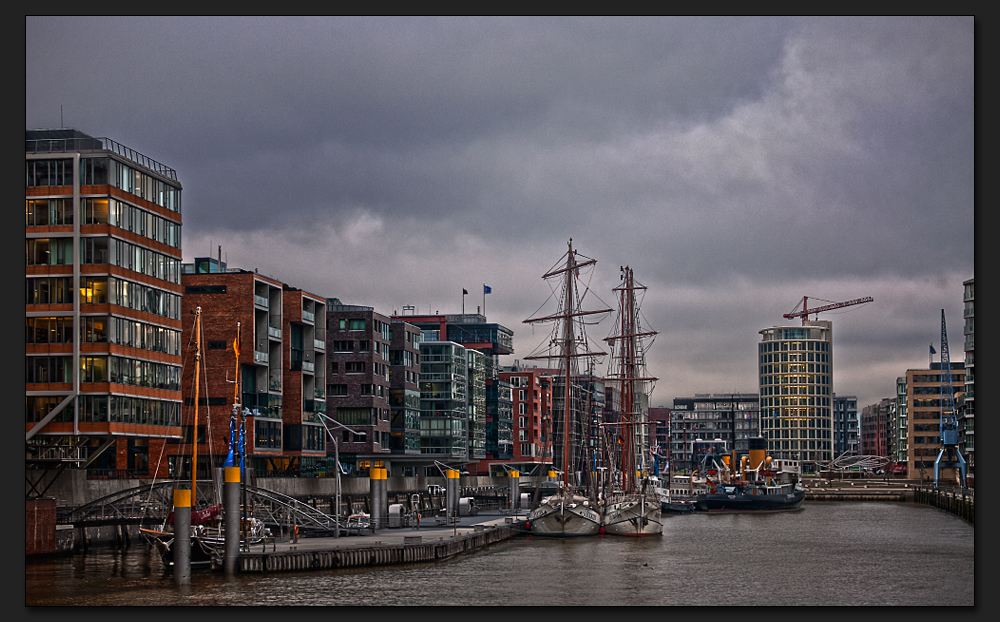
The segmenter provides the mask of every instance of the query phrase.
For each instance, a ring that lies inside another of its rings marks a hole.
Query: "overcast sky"
[[[623,264],[648,288],[642,308],[646,327],[659,332],[648,355],[657,407],[696,393],[757,392],[756,349],[761,328],[802,323],[782,318],[809,296],[810,306],[871,296],[875,302],[820,314],[834,324],[834,392],[858,397],[860,407],[894,395],[896,376],[928,365],[930,344],[940,351],[940,310],[946,310],[951,360],[963,361],[963,281],[974,276],[974,21],[971,17],[891,18],[206,18],[26,17],[26,129],[68,127],[124,144],[176,170],[183,187],[183,259],[221,254],[231,267],[251,269],[312,293],[392,314],[411,304],[419,313],[477,311],[514,330],[515,358],[529,354],[548,333],[524,323],[550,296],[542,276],[572,244],[597,263],[591,282],[594,308],[613,304]],[[598,343],[610,333],[611,318],[590,330]]]

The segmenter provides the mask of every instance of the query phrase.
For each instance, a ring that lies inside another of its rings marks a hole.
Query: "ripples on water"
[[[123,551],[108,549],[83,555],[26,562],[26,605],[340,605],[413,606],[664,605],[668,606],[817,605],[907,606],[974,605],[974,528],[958,518],[929,507],[896,503],[806,503],[800,511],[782,513],[667,516],[663,536],[643,539],[600,537],[568,541],[521,537],[442,563],[380,568],[229,577],[209,571],[192,570],[191,584],[178,589],[155,553],[141,543]]]

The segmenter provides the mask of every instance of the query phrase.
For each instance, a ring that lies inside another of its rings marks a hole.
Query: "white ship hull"
[[[527,518],[531,535],[558,537],[574,537],[598,535],[602,522],[601,514],[585,504],[586,499],[578,495],[560,493],[544,500],[539,507],[529,513]]]
[[[626,498],[609,506],[605,514],[603,527],[606,534],[624,536],[653,536],[662,534],[661,504],[653,495],[647,496],[635,495]]]

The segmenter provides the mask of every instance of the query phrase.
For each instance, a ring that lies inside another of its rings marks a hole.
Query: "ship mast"
[[[192,510],[197,507],[196,499],[197,491],[198,431],[198,415],[199,397],[201,346],[201,307],[196,307],[195,336],[195,340],[196,350],[195,354],[194,395],[194,413],[192,431],[192,472],[191,493],[192,497],[191,504]]]
[[[571,385],[576,367],[576,362],[579,357],[589,357],[604,356],[604,352],[578,351],[577,342],[582,339],[586,346],[585,332],[582,328],[583,317],[597,314],[610,313],[610,309],[583,311],[576,299],[579,294],[575,286],[581,268],[595,265],[597,260],[586,258],[581,262],[569,239],[565,263],[559,268],[551,270],[542,276],[543,279],[563,277],[562,298],[558,312],[554,315],[524,320],[525,323],[560,322],[561,332],[555,330],[549,344],[559,343],[559,351],[557,355],[536,355],[525,357],[527,359],[558,359],[560,365],[564,381],[562,422],[562,481],[564,486],[568,486],[571,467],[570,460],[570,428],[573,422],[571,403]],[[577,336],[576,329],[577,324],[581,324],[581,334]]]
[[[621,463],[624,493],[634,493],[637,488],[637,470],[640,466],[637,455],[645,462],[646,450],[642,426],[648,424],[648,418],[645,414],[643,398],[646,394],[647,383],[657,379],[646,376],[643,342],[645,338],[656,335],[656,331],[643,331],[640,326],[638,305],[636,291],[647,289],[635,283],[632,269],[626,265],[622,270],[622,284],[613,290],[619,294],[619,321],[615,324],[618,334],[606,339],[613,347],[617,347],[616,369],[611,372],[610,377],[620,380],[622,415],[620,436],[622,440]]]

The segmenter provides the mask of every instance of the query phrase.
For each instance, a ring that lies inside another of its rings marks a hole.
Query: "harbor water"
[[[914,606],[974,606],[974,527],[957,517],[932,507],[908,503],[807,502],[797,512],[667,515],[662,536],[637,539],[605,536],[569,540],[517,537],[444,562],[364,569],[314,571],[228,577],[220,572],[193,570],[190,585],[177,587],[157,555],[142,541],[122,550],[107,548],[70,556],[26,560],[26,606],[471,606]]]

